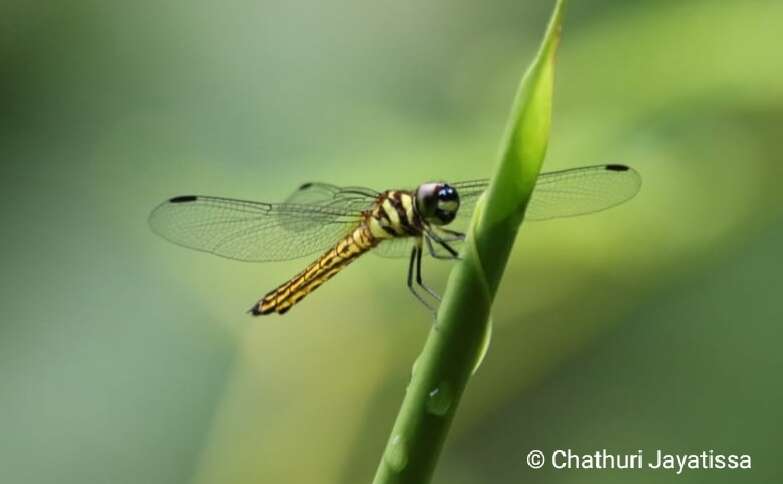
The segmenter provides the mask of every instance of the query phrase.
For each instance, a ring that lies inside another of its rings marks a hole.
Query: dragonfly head
[[[426,183],[419,186],[415,193],[415,205],[416,209],[422,218],[428,223],[439,226],[448,224],[454,220],[460,205],[459,196],[456,189],[445,183]]]

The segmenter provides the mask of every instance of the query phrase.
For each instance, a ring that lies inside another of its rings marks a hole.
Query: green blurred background
[[[355,483],[370,482],[431,319],[404,287],[406,262],[365,257],[285,316],[251,319],[244,312],[256,298],[300,269],[305,261],[270,264],[243,264],[181,249],[152,235],[145,220],[151,208],[168,196],[195,192],[275,202],[309,179],[382,188],[412,186],[426,179],[483,178],[491,173],[516,83],[536,50],[553,1],[236,1],[5,1],[0,6],[0,119],[3,268],[0,333],[0,481],[10,483]],[[523,226],[494,307],[495,335],[489,354],[465,394],[434,479],[434,483],[772,482],[782,474],[779,427],[783,419],[781,301],[783,60],[779,53],[783,2],[769,1],[595,1],[569,3],[558,61],[553,132],[545,170],[608,162],[631,164],[643,175],[642,193],[629,204],[598,215]],[[523,460],[533,448],[594,450],[747,453],[753,456],[753,471],[622,472],[529,470]],[[450,264],[427,260],[428,281],[442,289]]]

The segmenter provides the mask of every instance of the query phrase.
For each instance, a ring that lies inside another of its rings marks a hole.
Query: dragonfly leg
[[[454,257],[451,255],[443,255],[437,252],[434,246],[430,237],[425,235],[424,238],[428,248],[428,251],[433,258],[443,260],[454,260]]]
[[[425,290],[429,294],[435,299],[440,302],[441,298],[438,294],[422,282],[421,265],[423,249],[420,246],[414,249],[416,252],[416,280],[417,284]]]
[[[436,309],[429,304],[416,290],[413,283],[414,269],[414,265],[417,259],[417,255],[419,252],[419,247],[415,246],[412,251],[410,259],[407,280],[407,285],[412,294],[428,309],[435,314]]]
[[[431,231],[427,233],[430,238],[436,242],[442,247],[448,251],[451,257],[437,257],[440,258],[456,259],[460,260],[462,259],[459,254],[454,248],[449,245],[447,241],[443,239],[436,234]],[[431,252],[434,257],[434,253],[432,250],[432,244],[428,241],[430,248]]]
[[[448,238],[450,239],[443,238],[444,241],[461,240],[465,240],[466,236],[466,234],[462,232],[451,230],[441,227],[439,227],[439,231],[440,230],[446,234],[450,235],[454,238]]]
[[[442,240],[438,240],[440,241],[435,241],[437,242],[449,252],[453,257],[455,259],[461,260],[461,258],[458,252],[454,249],[446,242]]]

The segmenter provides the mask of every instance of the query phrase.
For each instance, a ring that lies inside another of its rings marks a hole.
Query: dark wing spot
[[[172,203],[184,203],[196,201],[198,197],[193,195],[187,195],[185,196],[178,196],[170,199],[169,202]]]
[[[312,186],[313,184],[312,182],[308,182],[303,184],[298,188],[301,190],[306,189]]]
[[[610,164],[605,166],[606,170],[623,172],[624,171],[628,171],[629,167],[624,165],[616,164]]]

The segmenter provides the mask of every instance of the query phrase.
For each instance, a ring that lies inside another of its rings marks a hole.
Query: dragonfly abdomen
[[[293,278],[268,293],[249,310],[254,315],[263,315],[275,312],[283,314],[293,306],[360,256],[377,245],[381,241],[373,236],[367,224],[363,223],[342,239],[333,247],[312,263],[303,271]]]

